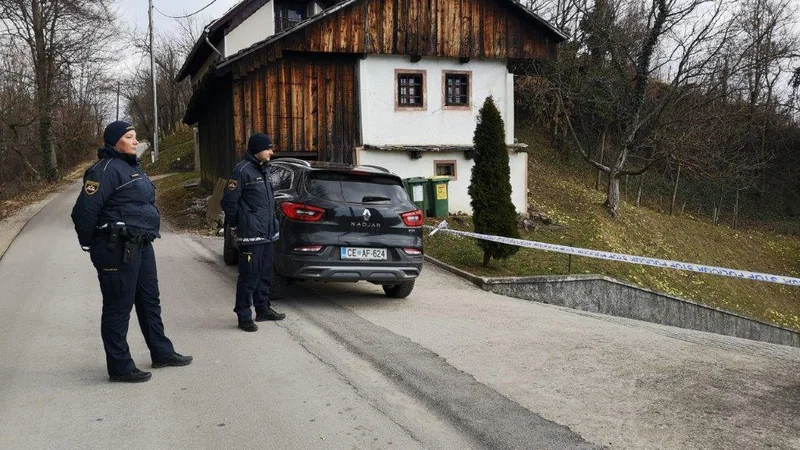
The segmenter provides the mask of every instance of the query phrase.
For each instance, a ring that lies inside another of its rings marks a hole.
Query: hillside
[[[529,156],[529,209],[543,213],[556,221],[551,225],[541,225],[529,231],[521,230],[522,238],[545,242],[747,270],[800,277],[800,239],[750,227],[733,230],[725,225],[714,226],[708,220],[695,218],[688,214],[677,217],[629,203],[622,203],[617,219],[612,219],[601,206],[606,196],[594,189],[594,172],[579,165],[566,163],[549,149],[533,146]],[[523,249],[507,261],[492,261],[488,267],[482,267],[482,254],[472,240],[439,233],[425,241],[427,254],[475,274],[483,276],[523,276],[553,274],[581,273],[603,274],[620,280],[800,331],[800,287],[793,287],[585,258],[572,257],[571,266],[567,255],[528,249]],[[469,218],[463,217],[449,220],[450,228],[471,229]],[[522,142],[536,142],[536,136],[521,134]]]
[[[152,164],[150,155],[151,150],[146,151],[141,157],[143,169],[150,176],[174,172],[190,172],[194,170],[194,147],[193,132],[191,128],[181,124],[175,132],[160,141],[159,152],[159,160]]]

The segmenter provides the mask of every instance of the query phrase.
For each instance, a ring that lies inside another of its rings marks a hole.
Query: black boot
[[[181,355],[177,353],[173,353],[172,355],[165,359],[157,361],[153,361],[152,368],[160,368],[168,366],[184,366],[188,365],[192,362],[193,358],[192,356],[187,356]]]
[[[240,321],[238,327],[243,330],[249,332],[254,332],[258,330],[258,326],[254,323],[252,319],[249,319],[244,321]]]
[[[263,308],[256,308],[256,321],[277,321],[282,320],[286,317],[285,314],[276,312],[270,307],[265,307]]]
[[[144,382],[148,381],[151,377],[151,372],[140,371],[137,367],[130,372],[125,374],[119,375],[111,375],[109,379],[112,382],[116,382],[135,383]]]

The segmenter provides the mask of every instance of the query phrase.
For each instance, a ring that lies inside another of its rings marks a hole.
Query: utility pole
[[[153,162],[158,159],[158,120],[156,72],[155,67],[153,42],[154,38],[153,15],[153,1],[149,0],[149,8],[148,12],[149,16],[149,45],[150,51],[151,73],[153,88],[153,111],[154,115],[153,122],[153,130],[152,149],[151,153]]]

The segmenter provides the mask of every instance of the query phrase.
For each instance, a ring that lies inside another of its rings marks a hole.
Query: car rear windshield
[[[399,179],[392,177],[368,174],[355,174],[340,172],[332,172],[321,171],[309,173],[306,182],[307,191],[313,196],[318,198],[337,202],[358,203],[386,203],[396,204],[407,200],[407,195]]]

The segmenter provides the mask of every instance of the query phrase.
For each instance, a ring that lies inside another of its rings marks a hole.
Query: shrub
[[[476,233],[512,237],[518,237],[516,212],[511,200],[510,170],[508,152],[505,142],[504,124],[499,112],[494,103],[492,97],[487,97],[480,111],[474,136],[475,154],[475,163],[471,176],[471,183],[468,190],[473,210],[474,229]],[[487,241],[479,240],[478,245],[484,251],[483,265],[487,266],[491,258],[504,259],[514,255],[520,248]]]

